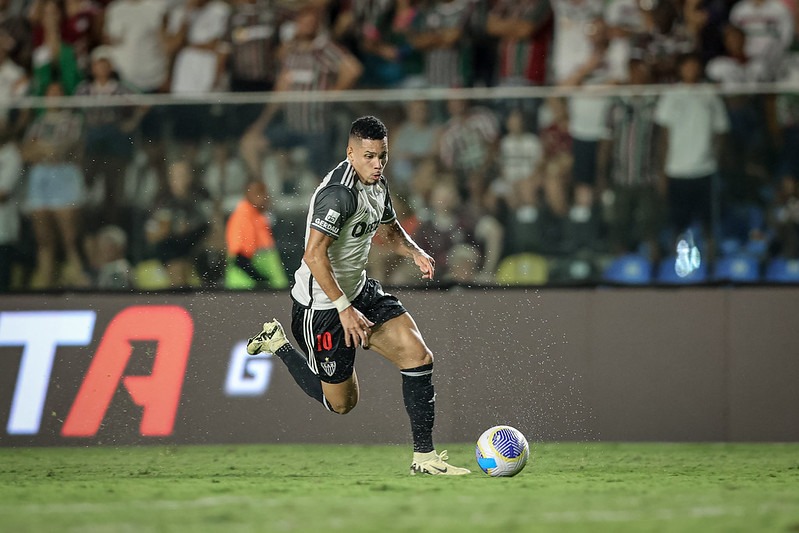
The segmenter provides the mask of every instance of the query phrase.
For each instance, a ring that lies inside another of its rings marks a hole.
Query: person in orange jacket
[[[227,264],[225,280],[225,287],[233,289],[248,289],[258,287],[268,287],[278,289],[288,288],[289,282],[273,236],[270,224],[265,214],[268,203],[266,186],[261,181],[251,181],[247,187],[245,195],[232,213],[226,225]]]

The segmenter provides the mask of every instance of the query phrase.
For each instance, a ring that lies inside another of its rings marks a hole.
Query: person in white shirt
[[[222,0],[187,0],[185,4],[178,5],[169,12],[167,19],[167,48],[174,56],[170,86],[170,92],[179,95],[200,95],[226,89],[226,62],[230,47],[226,41],[230,6]],[[211,136],[218,140],[226,133],[224,113],[212,114],[211,106],[204,105],[179,105],[169,109],[173,120],[173,134],[177,140],[186,144],[185,149],[194,150],[194,143],[207,136]]]
[[[782,0],[741,0],[732,9],[730,13],[730,22],[743,30],[746,35],[746,54],[749,58],[773,62],[779,61],[793,40],[794,30],[794,18],[790,10]]]
[[[662,191],[667,193],[671,225],[671,229],[678,233],[685,232],[695,220],[701,222],[706,232],[710,228],[712,207],[712,181],[718,169],[718,151],[719,136],[730,130],[727,112],[721,99],[713,90],[695,87],[703,78],[703,70],[700,58],[694,54],[688,54],[680,58],[678,70],[682,82],[677,88],[662,95],[658,102],[655,113],[655,121],[666,130],[666,135],[662,136],[666,143],[664,168],[660,185]]]
[[[104,40],[112,46],[112,61],[122,78],[143,92],[154,92],[164,87],[168,77],[168,60],[164,40],[164,17],[167,10],[167,0],[112,0],[105,12]]]
[[[112,47],[111,61],[120,77],[141,92],[149,94],[168,90],[169,59],[166,46],[165,17],[168,10],[168,0],[112,0],[105,10],[103,41]],[[140,130],[145,142],[144,147],[154,161],[164,161],[165,158],[161,152],[163,129],[165,107],[153,106],[141,119]]]
[[[551,0],[555,23],[552,64],[554,82],[559,84],[574,74],[574,72],[587,62],[592,54],[593,50],[590,38],[596,28],[595,23],[601,19],[604,6],[603,0]]]

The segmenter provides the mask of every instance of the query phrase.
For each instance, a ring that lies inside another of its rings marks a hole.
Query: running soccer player
[[[356,346],[373,350],[397,366],[401,372],[404,403],[410,419],[414,445],[410,474],[453,475],[469,474],[469,470],[447,464],[447,452],[436,453],[432,438],[435,409],[435,393],[432,381],[433,357],[413,319],[396,297],[384,292],[379,282],[366,276],[365,267],[372,240],[379,227],[387,242],[394,243],[398,251],[413,259],[425,280],[434,278],[434,261],[410,237],[397,221],[383,172],[388,159],[387,129],[380,119],[366,115],[352,122],[345,159],[327,174],[311,198],[303,259],[295,274],[295,283],[291,291],[293,301],[292,332],[302,351],[296,349],[288,340],[280,323],[275,320],[265,323],[261,332],[248,340],[247,351],[252,355],[269,351],[280,358],[302,390],[332,412],[344,414],[354,409],[359,397],[358,379],[354,369]]]

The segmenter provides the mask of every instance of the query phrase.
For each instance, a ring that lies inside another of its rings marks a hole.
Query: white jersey
[[[311,198],[304,241],[306,245],[312,228],[336,239],[327,250],[335,278],[348,299],[353,300],[363,288],[366,282],[366,266],[372,240],[379,225],[393,222],[396,218],[385,178],[381,178],[376,184],[368,186],[361,183],[352,165],[346,159],[327,174]],[[295,273],[295,283],[291,292],[292,298],[302,305],[314,309],[331,309],[335,307],[313,277],[304,259]]]

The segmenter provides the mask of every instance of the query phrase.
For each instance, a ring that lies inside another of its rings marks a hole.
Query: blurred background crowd
[[[343,158],[349,122],[361,114],[378,114],[389,126],[390,161],[386,172],[400,219],[410,234],[435,258],[442,283],[481,284],[679,283],[712,280],[749,282],[799,280],[799,6],[789,0],[0,0],[0,290],[216,288],[286,287],[300,259],[309,197],[327,170]],[[199,96],[242,93],[344,91],[353,89],[390,89],[397,99],[335,103],[312,97],[279,103],[241,103]],[[417,285],[418,274],[377,240],[369,269],[389,285]],[[675,244],[690,233],[703,253],[702,266],[688,279],[674,277]],[[551,87],[548,96],[474,99],[469,87]],[[174,95],[181,102],[144,106],[124,103],[135,95]],[[427,88],[448,88],[447,98],[413,98]],[[22,96],[41,96],[41,105],[16,105]],[[63,104],[72,95],[87,97],[81,107]],[[659,91],[623,91],[656,83]]]

